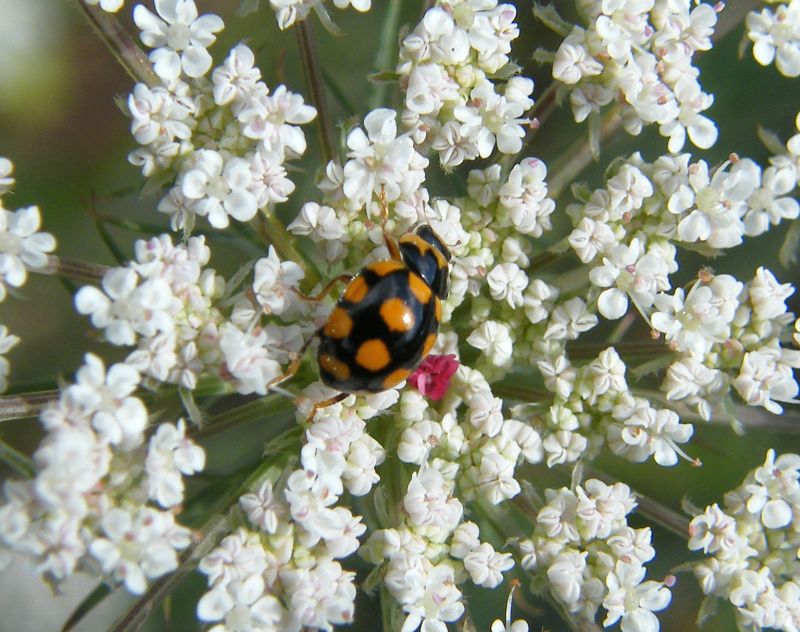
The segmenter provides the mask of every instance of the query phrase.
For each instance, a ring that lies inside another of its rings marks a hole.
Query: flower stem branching
[[[120,64],[134,81],[141,82],[152,87],[160,84],[160,80],[153,70],[145,54],[114,14],[104,11],[98,6],[91,6],[80,0],[74,0],[78,10],[82,13],[101,39],[106,45]]]
[[[315,46],[313,34],[310,22],[306,20],[298,24],[296,31],[301,60],[304,70],[311,100],[317,110],[316,125],[323,161],[325,163],[335,158],[333,128],[330,118],[330,113],[327,107],[323,84],[322,72]]]

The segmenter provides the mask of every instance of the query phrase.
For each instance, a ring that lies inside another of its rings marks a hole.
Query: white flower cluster
[[[364,251],[364,246],[373,251],[373,243],[366,238],[368,231],[363,210],[377,214],[377,203],[394,203],[396,212],[392,214],[400,223],[391,222],[388,228],[403,229],[425,220],[426,213],[437,231],[442,228],[440,235],[447,243],[455,243],[459,236],[452,236],[456,228],[448,228],[449,214],[457,213],[458,209],[446,207],[437,211],[429,203],[428,191],[423,187],[428,160],[417,152],[408,134],[398,135],[396,114],[393,110],[380,108],[366,114],[362,127],[355,128],[346,136],[347,160],[343,167],[331,160],[318,187],[326,194],[322,205],[312,201],[304,204],[298,216],[287,228],[295,234],[308,236],[314,242],[321,245],[327,261],[335,261],[347,256],[360,267],[369,251]],[[369,236],[376,243],[382,243],[382,234],[378,226]]]
[[[699,70],[692,64],[694,52],[711,49],[711,37],[717,19],[714,5],[704,3],[695,4],[688,0],[638,0],[631,2],[612,0],[588,0],[580,3],[580,10],[587,27],[574,26],[556,51],[553,63],[553,78],[562,83],[569,94],[575,120],[581,122],[613,101],[620,103],[624,127],[630,134],[638,134],[645,125],[658,124],[661,135],[668,138],[668,150],[674,154],[684,147],[687,135],[695,146],[706,149],[716,143],[717,131],[715,124],[702,114],[713,103],[713,97],[703,92],[698,80]]]
[[[708,557],[695,565],[694,572],[705,594],[730,601],[735,607],[736,618],[741,628],[748,630],[774,629],[788,632],[796,630],[800,616],[800,560],[797,555],[800,539],[800,455],[788,453],[776,457],[774,450],[768,450],[764,464],[750,472],[739,487],[725,495],[722,507],[715,503],[693,517],[689,529],[689,549],[702,551]]]
[[[589,273],[599,313],[610,320],[624,316],[631,302],[657,333],[662,333],[677,357],[669,367],[662,387],[670,401],[681,401],[696,409],[701,418],[710,419],[714,406],[727,396],[732,385],[747,404],[764,406],[774,413],[782,410],[776,401],[793,401],[798,388],[791,371],[800,363],[797,352],[780,346],[781,336],[794,319],[786,310],[785,299],[793,292],[788,284],[780,285],[769,271],[759,267],[754,280],[746,286],[731,276],[703,272],[687,293],[682,287],[671,291],[670,274],[677,270],[676,246],[711,252],[738,246],[745,236],[758,235],[784,220],[798,218],[800,206],[790,195],[797,185],[797,141],[791,138],[784,153],[771,157],[771,165],[763,170],[753,160],[733,158],[711,174],[705,161],[691,163],[689,154],[659,157],[654,163],[644,163],[638,153],[619,164],[602,189],[580,193],[584,201],[568,208],[574,227],[568,242],[581,261],[594,266]]]
[[[3,198],[14,186],[13,164],[8,158],[0,157],[0,302],[5,299],[9,287],[18,288],[25,284],[28,270],[41,270],[48,265],[48,254],[54,250],[56,245],[55,237],[45,232],[38,232],[41,225],[40,210],[35,206],[24,207],[14,211],[7,210],[3,205]]]
[[[308,628],[331,630],[333,625],[350,623],[353,617],[356,592],[354,573],[344,570],[337,560],[347,557],[359,548],[358,538],[367,527],[344,506],[336,505],[345,490],[358,497],[365,494],[379,481],[375,468],[386,456],[380,445],[365,432],[365,420],[396,402],[396,390],[366,398],[361,406],[356,406],[354,397],[320,412],[306,433],[306,442],[301,451],[301,468],[289,473],[279,490],[267,479],[256,490],[241,497],[240,504],[251,527],[236,530],[200,562],[200,570],[208,576],[209,590],[198,603],[197,611],[199,620],[215,624],[209,629],[213,632],[280,629],[295,632]]]
[[[760,12],[752,11],[747,15],[746,21],[747,37],[753,42],[753,56],[760,65],[766,66],[774,62],[779,72],[785,76],[792,78],[800,76],[800,0],[790,0],[786,2],[779,0],[766,0],[771,4],[777,5],[774,11],[766,7],[762,8]]]
[[[523,462],[538,463],[542,460],[541,438],[533,428],[504,414],[502,400],[494,396],[488,383],[479,371],[460,365],[444,399],[435,407],[417,390],[405,389],[394,421],[403,428],[397,446],[397,457],[403,462],[418,466],[408,483],[402,502],[402,514],[394,516],[393,526],[373,532],[360,552],[364,558],[380,567],[384,585],[407,614],[403,630],[446,630],[446,623],[457,620],[464,611],[463,595],[458,586],[467,581],[486,588],[496,588],[514,564],[510,553],[498,551],[489,541],[481,541],[478,524],[466,520],[464,503],[479,498],[498,504],[517,495],[521,488],[515,476],[515,468]],[[455,353],[455,339],[451,337],[447,347],[438,347],[437,352]]]
[[[147,241],[136,242],[136,259],[126,266],[110,269],[103,277],[102,290],[87,285],[76,294],[75,305],[80,313],[90,315],[93,325],[104,332],[107,341],[115,345],[137,347],[125,361],[152,380],[176,384],[188,389],[194,389],[201,374],[210,373],[230,382],[237,392],[265,394],[269,383],[281,373],[281,363],[289,362],[289,354],[303,346],[302,329],[296,325],[284,325],[274,318],[262,327],[261,316],[276,317],[293,311],[296,315],[306,308],[292,290],[303,276],[302,270],[293,262],[281,262],[272,247],[268,255],[255,263],[254,282],[224,304],[234,306],[223,311],[222,299],[226,292],[226,281],[209,268],[204,268],[211,256],[204,237],[191,237],[186,244],[174,245],[167,234]]]
[[[13,163],[7,158],[0,156],[0,303],[5,299],[10,288],[20,288],[26,283],[28,270],[42,270],[48,265],[48,254],[54,250],[56,245],[55,237],[45,232],[37,232],[41,224],[40,210],[35,205],[13,211],[7,210],[4,206],[3,197],[13,188],[15,180],[12,175],[14,168]],[[0,393],[4,392],[8,387],[7,379],[10,369],[9,361],[3,356],[19,342],[19,338],[9,333],[8,328],[0,324]]]
[[[505,81],[500,92],[491,77],[513,74],[505,71],[517,69],[510,63],[511,42],[520,34],[515,21],[516,9],[512,4],[498,4],[497,0],[437,0],[435,6],[426,12],[421,22],[402,42],[397,70],[405,93],[405,109],[401,116],[403,124],[413,135],[416,144],[435,149],[444,168],[451,168],[467,161],[490,156],[495,147],[502,153],[515,154],[520,151],[529,121],[522,115],[533,106],[533,81],[523,76],[513,76]]]
[[[760,267],[751,281],[745,285],[728,275],[716,275],[706,282],[697,281],[685,296],[682,289],[676,289],[673,294],[658,294],[651,320],[654,329],[663,333],[669,344],[677,353],[677,357],[669,367],[663,388],[669,400],[682,401],[694,407],[703,418],[709,419],[714,404],[728,394],[731,385],[749,406],[762,406],[774,414],[784,411],[778,402],[797,403],[798,385],[792,371],[800,367],[800,351],[781,346],[781,341],[795,322],[793,313],[787,312],[785,301],[794,291],[790,284],[780,284],[769,270]]]
[[[633,462],[642,462],[652,457],[660,466],[674,466],[683,453],[679,445],[687,442],[694,432],[691,424],[683,423],[673,410],[656,408],[647,399],[637,396],[630,390],[625,378],[626,366],[613,347],[609,347],[590,363],[578,368],[572,366],[565,353],[552,360],[539,360],[538,367],[544,377],[545,385],[554,395],[553,403],[547,410],[530,416],[529,423],[541,433],[546,463],[550,467],[562,464],[574,464],[580,459],[593,458],[601,448],[607,447],[614,453]],[[524,419],[525,406],[521,406],[517,416]]]
[[[215,40],[215,34],[223,28],[222,20],[216,15],[198,16],[194,0],[163,0],[156,2],[157,16],[140,4],[135,7],[134,18],[141,31],[141,39],[152,51],[149,58],[162,85],[137,84],[128,100],[132,134],[141,146],[128,156],[132,163],[141,166],[144,175],[175,183],[158,205],[158,210],[171,216],[172,228],[191,232],[196,216],[206,217],[213,228],[225,228],[232,218],[243,223],[276,203],[285,201],[295,188],[288,178],[284,162],[302,155],[306,148],[305,136],[298,126],[312,121],[317,112],[281,84],[272,93],[263,81],[252,51],[243,43],[234,47],[225,61],[208,76],[213,61],[207,49]]]
[[[278,26],[283,31],[298,22],[306,19],[312,10],[318,13],[325,23],[330,20],[322,0],[270,0],[270,4],[275,12]],[[345,9],[349,6],[362,13],[370,10],[372,0],[333,0],[334,6],[339,9]]]
[[[645,163],[637,153],[620,164],[603,189],[582,193],[583,201],[567,208],[575,226],[569,237],[569,243],[582,262],[594,265],[589,276],[593,285],[602,290],[597,297],[597,310],[608,319],[620,318],[627,311],[629,300],[644,316],[653,305],[656,294],[670,289],[669,275],[677,269],[675,245],[706,252],[729,248],[740,244],[744,236],[758,235],[785,219],[796,219],[800,213],[800,204],[788,194],[795,189],[797,180],[791,154],[773,157],[774,164],[763,170],[752,160],[733,157],[711,173],[705,161],[691,162],[688,154],[662,156],[653,163]]]
[[[522,567],[533,574],[531,589],[540,594],[549,594],[573,616],[592,622],[600,606],[608,612],[602,624],[607,627],[621,621],[621,629],[642,632],[657,632],[660,628],[655,612],[663,609],[670,603],[672,577],[662,582],[644,579],[646,573],[645,564],[655,556],[649,528],[635,529],[628,526],[627,517],[636,504],[630,488],[621,482],[609,485],[591,478],[573,491],[566,488],[546,490],[546,503],[538,513],[533,534],[518,543],[523,556]]]
[[[99,358],[88,353],[73,383],[63,388],[59,401],[41,414],[40,420],[47,434],[34,455],[35,477],[22,481],[7,480],[4,487],[5,502],[0,508],[0,540],[6,559],[9,552],[25,554],[35,560],[37,571],[56,584],[80,570],[94,570],[115,583],[121,583],[133,594],[143,594],[149,581],[177,568],[177,552],[187,547],[192,539],[189,530],[175,523],[173,509],[183,501],[184,477],[204,469],[205,452],[185,436],[184,421],[160,424],[147,442],[148,413],[142,401],[133,394],[141,379],[135,368],[121,362],[107,369]]]

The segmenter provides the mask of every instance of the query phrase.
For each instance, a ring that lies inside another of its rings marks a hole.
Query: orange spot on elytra
[[[422,358],[425,358],[430,352],[434,345],[436,341],[436,334],[429,334],[425,342],[423,347]]]
[[[406,332],[412,329],[415,323],[414,313],[404,301],[398,298],[394,298],[384,301],[380,308],[380,314],[387,326],[391,331],[402,332]]]
[[[395,271],[405,268],[404,264],[400,262],[392,260],[382,260],[373,263],[367,266],[367,269],[373,272],[378,276],[383,277]]]
[[[364,299],[369,289],[369,287],[365,279],[360,274],[350,281],[343,294],[343,298],[348,301],[353,303],[357,303]]]
[[[389,389],[395,386],[404,380],[409,376],[410,372],[409,370],[400,368],[401,369],[397,369],[388,375],[383,381],[383,385],[384,389]]]
[[[361,344],[356,354],[355,361],[362,367],[370,371],[375,372],[379,371],[384,368],[389,364],[391,359],[389,351],[385,343],[381,340],[376,338],[368,340]]]
[[[324,327],[323,332],[325,336],[336,339],[341,339],[347,337],[351,332],[353,325],[353,321],[345,309],[337,306],[331,313]]]
[[[430,299],[432,293],[430,287],[416,274],[410,271],[409,276],[409,286],[412,292],[419,302],[424,305],[427,304]]]
[[[350,378],[350,370],[346,363],[340,361],[328,354],[323,354],[319,356],[319,364],[322,369],[329,373],[338,381],[344,381]]]

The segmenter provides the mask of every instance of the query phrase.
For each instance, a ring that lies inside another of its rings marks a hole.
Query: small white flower
[[[413,474],[403,501],[403,506],[413,524],[419,526],[434,527],[448,533],[452,531],[458,524],[463,514],[463,507],[459,500],[452,495],[452,484],[447,482],[439,471],[430,467],[423,466],[419,471]]]
[[[425,179],[424,170],[429,161],[415,150],[412,140],[407,136],[397,136],[396,112],[388,109],[376,109],[367,114],[363,123],[364,129],[356,128],[347,136],[348,160],[344,167],[344,178],[343,190],[346,197],[357,206],[361,206],[370,201],[373,195],[385,195],[386,201],[391,202],[416,191]]]
[[[493,268],[487,275],[487,280],[492,298],[499,301],[505,300],[512,309],[522,306],[523,302],[523,292],[526,288],[528,284],[528,278],[524,271],[519,268],[515,263],[501,263]]]
[[[736,390],[749,406],[762,406],[774,414],[781,414],[784,410],[777,402],[781,401],[795,403],[797,395],[800,390],[790,367],[780,360],[780,353],[772,348],[764,348],[745,353],[738,376],[732,382]]]
[[[270,246],[268,256],[257,261],[255,265],[253,287],[256,299],[265,313],[281,315],[293,301],[292,289],[296,289],[299,281],[303,278],[304,273],[300,266],[291,261],[280,262],[273,246]]]
[[[402,632],[414,632],[421,624],[426,632],[445,632],[446,627],[445,623],[456,621],[464,613],[464,605],[461,600],[461,593],[456,586],[454,572],[451,566],[444,564],[438,564],[423,575],[415,579],[415,583],[419,581],[419,596],[409,603],[404,603],[403,608],[408,614],[402,627]]]
[[[266,570],[267,566],[266,553],[261,542],[259,535],[240,527],[234,532],[224,538],[217,547],[203,558],[197,568],[208,577],[209,586],[224,586],[230,582],[240,580],[254,574],[260,574]]]
[[[182,475],[191,475],[202,470],[205,465],[205,451],[185,436],[185,423],[181,418],[176,425],[165,423],[160,425],[150,440],[145,465],[148,482],[148,496],[164,507],[172,507],[182,502],[184,487]]]
[[[142,5],[136,5],[133,13],[134,21],[141,31],[140,38],[145,45],[154,49],[150,54],[149,59],[153,63],[155,72],[164,79],[170,81],[178,78],[182,71],[188,76],[193,78],[202,76],[210,69],[212,58],[206,49],[216,40],[215,34],[224,28],[224,23],[218,15],[208,14],[198,17],[198,12],[194,0],[155,0],[156,15]]]
[[[761,319],[774,319],[786,312],[785,300],[794,293],[794,288],[789,284],[779,284],[772,273],[765,268],[759,267],[754,278],[748,286],[748,293],[756,316]]]
[[[267,385],[281,373],[281,367],[274,359],[270,358],[265,347],[266,334],[263,330],[255,335],[241,331],[232,324],[226,323],[220,328],[219,337],[219,345],[225,364],[225,369],[230,375],[238,392],[242,394],[257,393],[262,395],[266,394]]]
[[[778,4],[774,12],[768,8],[763,8],[759,14],[752,10],[746,17],[747,35],[753,43],[753,56],[760,65],[769,65],[774,61],[779,72],[788,77],[795,77],[800,76],[800,20],[800,6],[793,0],[787,3]]]
[[[483,543],[478,547],[472,550],[463,558],[464,566],[475,584],[488,588],[496,588],[503,580],[503,573],[513,568],[514,562],[509,553],[498,553],[489,543]]]
[[[4,300],[6,293],[6,286],[20,287],[26,282],[28,269],[34,270],[44,268],[48,262],[47,254],[55,249],[56,243],[54,236],[44,232],[37,232],[41,224],[41,219],[38,207],[30,206],[12,212],[0,207],[0,301]]]
[[[223,105],[236,101],[243,101],[255,88],[261,77],[260,70],[254,65],[255,59],[252,50],[241,42],[231,50],[223,65],[215,68],[212,74],[212,80],[214,84],[214,100],[217,105]]]
[[[191,201],[190,206],[196,214],[208,217],[209,223],[215,228],[224,228],[228,226],[230,217],[243,222],[254,218],[258,208],[255,196],[250,192],[252,173],[249,163],[243,158],[233,157],[226,160],[222,154],[213,150],[203,149],[194,153],[191,167],[183,172],[179,180],[183,195]]]
[[[175,524],[171,513],[144,507],[134,510],[111,508],[102,516],[101,527],[106,537],[94,539],[89,547],[89,552],[98,562],[104,572],[124,583],[127,590],[136,595],[142,594],[146,588],[148,579],[155,579],[177,568],[177,551],[187,547],[190,542],[190,531]]]
[[[591,329],[597,325],[598,317],[589,311],[584,301],[578,297],[573,297],[563,303],[557,305],[551,315],[551,319],[545,332],[544,337],[549,340],[574,340],[582,333]]]
[[[606,578],[608,593],[603,602],[603,607],[609,612],[602,624],[607,627],[622,619],[621,628],[622,632],[657,632],[660,628],[658,621],[653,612],[666,608],[671,599],[671,593],[668,588],[659,582],[643,580],[645,573],[644,567],[636,563],[628,564],[619,560],[612,571]]]
[[[492,363],[498,366],[502,366],[510,360],[512,353],[512,340],[509,329],[506,325],[500,322],[490,320],[485,322],[472,332],[467,339],[467,343],[482,351]]]

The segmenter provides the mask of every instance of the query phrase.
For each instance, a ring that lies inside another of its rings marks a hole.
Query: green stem
[[[397,35],[402,5],[402,0],[389,0],[387,4],[386,15],[382,25],[379,37],[379,46],[373,63],[375,71],[379,72],[389,68],[396,56]],[[389,86],[387,82],[382,81],[374,84],[369,101],[369,110],[374,109],[386,104],[386,97]]]
[[[144,83],[151,87],[161,85],[161,80],[153,71],[146,55],[122,25],[116,16],[103,10],[98,6],[89,6],[82,0],[76,0],[77,8],[84,16],[126,72],[134,81]]]
[[[329,112],[326,105],[321,69],[315,48],[310,20],[304,20],[295,25],[301,58],[311,99],[317,111],[316,126],[323,157],[323,164],[333,160],[335,156],[331,121]]]
[[[50,406],[58,400],[59,394],[59,390],[50,390],[34,393],[28,393],[9,395],[0,397],[0,423],[11,420],[37,417],[42,411]]]
[[[583,135],[575,141],[553,165],[548,171],[552,175],[548,184],[549,196],[556,200],[566,187],[576,180],[586,167],[594,160],[591,148],[591,141],[588,135]],[[601,145],[621,129],[622,121],[618,106],[613,106],[602,119],[599,133]]]
[[[104,265],[62,258],[55,255],[49,255],[46,268],[39,269],[31,269],[31,272],[37,272],[42,274],[51,275],[97,284],[101,281],[104,275],[110,268]]]
[[[32,460],[11,446],[0,438],[0,460],[26,479],[31,478],[35,475],[36,469]]]
[[[664,353],[672,353],[662,342],[656,341],[643,340],[636,342],[621,342],[613,345],[620,355],[631,356],[640,356],[651,357],[659,352]],[[601,342],[597,343],[592,343],[568,344],[568,350],[570,358],[579,359],[595,358],[601,352],[611,345],[607,342]]]
[[[508,171],[513,164],[518,160],[543,124],[556,109],[556,101],[555,97],[558,86],[558,82],[553,82],[548,85],[531,110],[528,117],[531,121],[526,134],[521,150],[515,154],[503,156],[500,161],[504,172]]]

